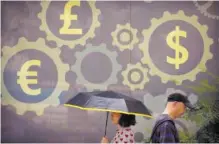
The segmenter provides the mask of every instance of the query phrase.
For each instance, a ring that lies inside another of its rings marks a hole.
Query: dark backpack
[[[152,141],[152,139],[158,127],[165,122],[167,122],[167,121],[172,123],[174,126],[175,128],[175,123],[171,120],[165,120],[160,123],[155,125],[155,126],[152,131],[151,138],[150,136],[149,143],[153,142]],[[174,134],[175,138],[176,140],[176,136]]]

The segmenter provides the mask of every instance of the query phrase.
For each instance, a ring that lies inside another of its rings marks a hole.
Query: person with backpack
[[[155,143],[178,143],[180,142],[177,129],[176,128],[174,121],[174,119],[181,117],[185,112],[186,111],[186,107],[192,110],[197,110],[198,108],[194,106],[190,103],[188,99],[185,95],[178,93],[174,93],[170,95],[169,94],[167,101],[166,107],[163,113],[157,118],[150,138],[150,142]]]

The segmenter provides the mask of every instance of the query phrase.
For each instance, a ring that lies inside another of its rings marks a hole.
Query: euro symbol
[[[37,84],[38,82],[38,80],[36,79],[27,79],[27,76],[37,76],[37,72],[35,71],[28,71],[29,68],[34,65],[35,66],[39,66],[40,68],[41,62],[38,60],[32,60],[25,62],[21,68],[21,70],[17,72],[17,76],[19,77],[17,80],[17,84],[20,84],[21,87],[24,92],[29,95],[39,95],[41,93],[41,89],[40,88],[36,89],[30,89],[28,85],[31,84]]]
[[[76,6],[80,6],[80,1],[70,1],[66,3],[64,8],[64,12],[61,16],[60,14],[60,20],[63,20],[64,22],[63,27],[59,29],[60,34],[65,34],[72,35],[70,34],[81,35],[82,33],[82,29],[69,29],[69,28],[71,24],[71,20],[77,20],[78,16],[77,18],[77,15],[72,15],[71,11],[72,7]]]

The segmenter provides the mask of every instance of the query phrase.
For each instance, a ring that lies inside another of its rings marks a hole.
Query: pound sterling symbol
[[[166,41],[167,43],[170,47],[171,48],[175,50],[175,58],[170,58],[172,57],[167,56],[167,62],[171,64],[174,64],[175,65],[175,69],[179,69],[179,65],[185,63],[188,59],[189,54],[187,50],[187,49],[180,45],[180,40],[179,38],[180,36],[186,38],[187,36],[186,32],[184,31],[180,31],[180,30],[179,26],[176,26],[176,29],[168,34]],[[174,40],[174,36],[175,38],[175,43]],[[181,59],[180,56],[180,52],[181,54]]]
[[[72,35],[70,34],[81,35],[82,33],[82,29],[69,29],[69,28],[71,24],[71,20],[77,20],[77,15],[72,15],[71,12],[72,7],[77,6],[81,7],[80,6],[80,1],[70,1],[66,3],[64,8],[64,12],[61,16],[60,14],[60,20],[63,20],[64,22],[63,27],[59,29],[60,34],[65,34]]]
[[[18,73],[17,71],[17,76],[19,76],[19,78],[17,80],[17,84],[21,84],[20,85],[22,89],[26,94],[33,95],[39,95],[41,93],[41,89],[40,88],[36,89],[30,89],[28,86],[28,84],[36,84],[38,83],[37,79],[27,79],[27,76],[37,76],[37,72],[35,71],[28,71],[29,68],[34,65],[40,67],[41,63],[39,60],[31,60],[26,62],[25,62],[23,66],[22,66],[20,71]]]

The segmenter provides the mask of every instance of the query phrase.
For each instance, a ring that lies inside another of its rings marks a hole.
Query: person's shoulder
[[[169,116],[165,114],[163,114],[159,115],[156,119],[156,123],[161,123],[167,121],[173,122],[173,121]]]
[[[166,126],[174,126],[174,124],[173,120],[167,120],[163,122],[163,125]]]
[[[173,128],[174,126],[175,125],[173,120],[167,115],[161,114],[163,115],[161,115],[158,117],[155,125],[160,125],[160,127]]]

